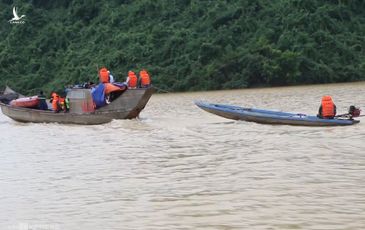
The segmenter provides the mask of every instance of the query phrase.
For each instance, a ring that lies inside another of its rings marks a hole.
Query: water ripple
[[[226,120],[200,110],[193,104],[193,100],[205,100],[214,102],[277,109],[312,114],[316,112],[321,94],[332,94],[340,110],[345,110],[348,105],[364,103],[359,95],[365,95],[364,84],[357,84],[241,90],[182,94],[154,95],[140,117],[134,120],[116,120],[104,125],[88,126],[49,124],[21,124],[0,115],[0,206],[0,229],[8,229],[21,223],[50,226],[57,225],[61,229],[250,229],[365,229],[365,168],[364,121],[355,126],[343,127],[301,127],[262,125],[248,122]],[[354,96],[349,92],[358,92]]]

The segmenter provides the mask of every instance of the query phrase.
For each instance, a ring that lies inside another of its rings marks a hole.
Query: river
[[[313,114],[317,113],[322,94],[332,95],[339,113],[344,113],[352,103],[365,109],[365,83],[307,86],[186,93],[154,94],[138,120],[116,120],[104,125],[88,126],[49,124],[17,123],[0,113],[0,229],[32,230],[147,229],[220,229],[365,229],[365,120],[354,126],[338,127],[309,127],[265,125],[241,121],[228,120],[208,113],[195,106],[193,101],[198,100],[235,105]]]

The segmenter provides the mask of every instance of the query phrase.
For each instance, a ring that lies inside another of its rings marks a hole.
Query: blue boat
[[[251,108],[244,108],[242,107],[229,105],[208,103],[199,101],[195,103],[198,107],[206,111],[225,118],[236,120],[241,120],[260,123],[267,124],[293,125],[304,126],[343,126],[356,124],[360,122],[359,120],[355,120],[351,118],[347,117],[336,117],[333,119],[324,119],[309,115],[297,113],[291,113],[285,112]]]

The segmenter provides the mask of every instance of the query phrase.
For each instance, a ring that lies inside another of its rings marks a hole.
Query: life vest
[[[58,112],[59,110],[59,97],[56,93],[52,93],[52,105],[53,111]]]
[[[141,86],[144,87],[142,86],[146,86],[150,85],[151,81],[150,82],[150,77],[146,70],[143,70],[141,71],[140,72]]]
[[[132,88],[136,88],[137,86],[137,84],[138,80],[136,75],[133,71],[129,71],[128,74],[129,79],[128,83],[128,87]]]
[[[99,72],[99,81],[102,83],[109,83],[110,79],[109,78],[109,73],[107,69],[105,68],[101,68]]]
[[[69,100],[68,98],[65,98],[65,102],[66,110],[69,110],[70,109],[70,105]]]
[[[322,117],[334,117],[335,115],[335,106],[333,102],[331,97],[329,96],[324,96],[322,99]]]

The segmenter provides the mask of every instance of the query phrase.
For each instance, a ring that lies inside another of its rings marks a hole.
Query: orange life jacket
[[[58,112],[59,110],[59,97],[56,93],[52,93],[52,105],[53,111]]]
[[[331,97],[329,96],[324,96],[322,99],[322,117],[334,117],[335,115],[335,106],[333,102]]]
[[[129,79],[128,83],[128,87],[132,88],[136,88],[137,86],[137,82],[138,80],[136,75],[133,71],[129,71],[128,74]]]
[[[141,72],[140,70],[141,85],[141,86],[145,86],[150,85],[150,82],[151,84],[149,73],[148,75],[147,71],[143,70]]]
[[[105,68],[101,68],[99,72],[99,81],[102,83],[109,83],[109,73],[107,69]]]

